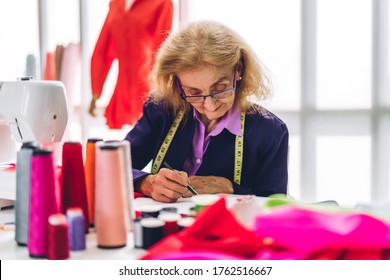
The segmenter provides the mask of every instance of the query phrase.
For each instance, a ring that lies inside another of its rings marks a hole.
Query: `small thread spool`
[[[141,223],[141,219],[137,218],[135,219],[134,220],[134,247],[137,248],[143,248],[143,243],[142,239],[143,235]]]
[[[195,203],[195,212],[198,213],[203,209],[208,206],[214,204],[220,197],[217,195],[205,194],[201,194],[203,195],[194,196],[191,198],[194,203]]]
[[[175,207],[163,207],[162,209],[161,207],[160,214],[163,213],[177,213],[178,211],[179,210]]]
[[[141,220],[142,234],[143,248],[146,249],[150,248],[153,245],[159,241],[164,237],[164,228],[165,222],[157,218],[145,218]]]
[[[194,217],[185,217],[183,218],[182,218],[177,222],[179,230],[180,231],[189,227],[194,223],[195,219]]]
[[[75,251],[85,250],[86,246],[85,225],[85,219],[81,208],[77,207],[72,207],[67,209],[66,214],[69,226],[69,238],[70,250]]]
[[[69,246],[68,225],[67,220],[65,215],[61,214],[53,214],[49,216],[48,237],[48,259],[53,260],[62,260],[70,258]]]
[[[157,218],[165,222],[164,231],[164,232],[166,236],[177,232],[179,231],[178,220],[179,220],[181,219],[181,215],[177,213],[169,213],[165,212],[167,213],[161,213]]]
[[[16,192],[15,215],[15,239],[16,243],[20,246],[27,246],[28,236],[29,205],[30,194],[31,164],[31,160],[34,150],[38,147],[36,143],[32,142],[25,142],[17,154],[16,177]]]
[[[160,213],[161,209],[161,206],[155,205],[146,205],[142,207],[141,206],[140,212],[141,210],[141,217],[144,218],[148,218],[152,217],[157,218]]]
[[[195,207],[190,207],[192,208],[189,208],[188,212],[187,217],[194,217],[198,214],[197,213],[195,209]]]
[[[55,176],[53,155],[51,150],[43,149],[35,149],[31,161],[31,178],[29,215],[28,238],[28,250],[31,257],[42,258],[47,257],[48,242],[48,219],[51,214],[58,213],[58,209],[55,192]]]
[[[90,226],[92,227],[94,226],[95,200],[95,189],[96,185],[95,181],[96,161],[96,143],[103,140],[98,138],[91,138],[87,140],[86,149],[86,158],[84,167],[85,171],[86,187],[87,198],[88,204],[88,210]]]

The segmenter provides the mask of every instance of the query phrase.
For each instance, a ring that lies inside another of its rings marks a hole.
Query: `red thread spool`
[[[82,151],[82,147],[81,143],[75,142],[67,142],[63,144],[62,165],[62,171],[61,204],[61,212],[66,215],[66,210],[71,207],[80,207],[85,215],[85,229],[88,233],[89,223],[89,216],[86,189],[84,166],[83,162]]]
[[[66,216],[62,214],[53,214],[49,216],[48,235],[48,259],[55,260],[61,260],[68,259],[70,256],[69,250],[68,227]]]
[[[177,213],[169,213],[165,212],[167,213],[161,213],[157,218],[165,222],[165,226],[164,229],[165,235],[169,235],[175,233],[179,231],[178,220],[182,219],[181,218],[181,215]]]

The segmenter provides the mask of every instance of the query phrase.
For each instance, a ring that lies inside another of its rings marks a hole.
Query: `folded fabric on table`
[[[251,231],[238,222],[226,206],[225,198],[221,198],[220,200],[200,212],[192,226],[178,233],[169,236],[152,246],[140,259],[297,259],[363,259],[367,260],[378,259],[390,259],[390,223],[362,212],[349,211],[332,207],[328,210],[318,209],[314,206],[306,207],[302,205],[289,204],[260,211],[256,217],[254,227]]]
[[[332,207],[332,211],[318,210],[312,207],[308,207],[288,205],[286,206],[273,208],[272,211],[267,212],[257,216],[256,221],[255,231],[258,237],[268,240],[267,245],[264,246],[256,258],[265,259],[375,259],[390,259],[390,225],[387,221],[378,219],[365,213],[353,211],[336,211]]]
[[[217,202],[201,211],[192,226],[177,233],[169,236],[152,246],[148,251],[141,259],[159,259],[159,256],[164,255],[164,258],[168,258],[167,253],[172,252],[177,260],[180,258],[180,252],[198,251],[192,256],[200,260],[203,251],[203,258],[209,258],[213,254],[220,257],[223,255],[227,258],[247,259],[255,257],[262,245],[261,242],[254,232],[248,230],[239,224],[227,208],[225,198],[221,197]],[[183,254],[183,259],[189,255]]]

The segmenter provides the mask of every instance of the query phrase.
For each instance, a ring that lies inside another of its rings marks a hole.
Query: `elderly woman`
[[[203,21],[190,24],[176,34],[171,34],[159,49],[151,76],[151,85],[153,92],[150,99],[144,106],[143,116],[125,138],[131,142],[133,175],[135,190],[162,202],[173,202],[182,197],[188,197],[193,194],[185,187],[189,184],[200,194],[222,193],[235,194],[253,194],[259,196],[267,196],[277,193],[287,193],[287,178],[288,130],[285,124],[272,113],[253,102],[266,99],[269,94],[264,74],[254,53],[238,34],[217,22]],[[151,173],[140,171],[153,159]]]

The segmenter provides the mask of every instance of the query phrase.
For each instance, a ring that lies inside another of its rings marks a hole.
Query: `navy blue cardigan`
[[[243,162],[240,186],[234,182],[235,136],[225,129],[218,135],[212,138],[207,149],[200,167],[196,175],[203,176],[211,175],[225,177],[234,184],[234,194],[254,194],[260,196],[267,196],[277,193],[286,193],[288,176],[287,169],[288,144],[289,134],[286,125],[270,111],[263,114],[246,115],[244,134]],[[144,106],[142,118],[137,122],[132,130],[127,135],[125,139],[129,141],[131,146],[131,154],[134,182],[143,178],[150,173],[141,171],[149,162],[155,158],[160,147],[173,122],[173,118],[171,112],[163,109],[163,107],[147,101]],[[192,141],[194,133],[194,120],[191,113],[186,122],[182,121],[164,158],[174,169],[182,170],[186,158],[192,149]]]

